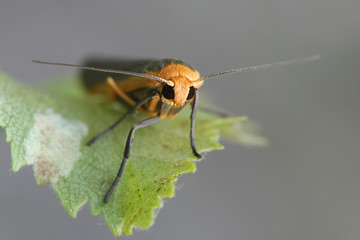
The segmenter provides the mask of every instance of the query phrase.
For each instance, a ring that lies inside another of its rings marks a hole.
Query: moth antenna
[[[174,82],[155,76],[147,74],[134,72],[119,70],[110,69],[106,69],[94,67],[84,66],[71,64],[54,62],[48,62],[36,60],[32,60],[32,62],[43,64],[53,65],[64,66],[72,67],[76,68],[81,69],[96,71],[112,73],[115,73],[128,75],[140,77],[153,79],[158,81],[169,85],[170,86],[174,86]]]
[[[194,82],[197,82],[204,81],[204,80],[222,75],[239,72],[250,71],[268,69],[279,67],[296,63],[312,61],[316,60],[320,58],[319,54],[308,57],[290,60],[279,62],[271,63],[262,65],[247,67],[233,69],[222,72],[215,73],[211,74],[201,77]]]

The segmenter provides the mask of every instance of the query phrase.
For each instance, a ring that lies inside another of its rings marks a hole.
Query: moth
[[[107,67],[106,62],[98,63],[90,62],[84,65],[76,65],[64,63],[39,61],[35,60],[33,62],[45,64],[65,66],[109,74],[106,78],[100,77],[96,78],[96,72],[92,78],[84,78],[83,82],[87,91],[94,93],[104,93],[109,94],[110,99],[123,101],[130,105],[130,109],[115,122],[90,140],[86,145],[90,146],[107,133],[113,129],[131,115],[135,113],[139,110],[143,111],[148,117],[132,126],[129,132],[124,150],[123,159],[120,165],[117,175],[104,198],[104,202],[107,203],[123,172],[127,161],[130,156],[131,147],[133,143],[135,131],[150,125],[164,118],[173,118],[183,109],[188,105],[191,105],[190,124],[190,145],[193,153],[198,159],[202,156],[197,152],[194,139],[195,121],[199,98],[198,89],[203,85],[205,80],[227,74],[255,70],[272,68],[295,63],[311,61],[319,58],[319,54],[310,57],[249,67],[238,68],[202,76],[199,73],[194,67],[180,60],[174,59],[154,59],[126,60],[117,61],[117,65],[112,69]]]

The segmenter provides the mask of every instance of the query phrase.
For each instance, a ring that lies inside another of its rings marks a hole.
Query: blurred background
[[[34,64],[31,59],[79,64],[86,57],[92,54],[101,54],[113,57],[128,56],[142,58],[179,58],[194,66],[204,75],[240,66],[249,66],[321,54],[321,60],[304,64],[297,64],[279,69],[229,75],[210,80],[202,87],[200,94],[211,96],[211,101],[234,115],[247,115],[262,125],[262,133],[271,141],[267,148],[248,148],[225,142],[225,150],[207,154],[205,160],[199,163],[197,173],[180,177],[175,199],[167,199],[154,224],[148,231],[136,231],[133,236],[122,239],[178,239],[311,240],[359,239],[360,235],[360,44],[360,1],[356,0],[209,0],[205,1],[143,0],[120,1],[112,0],[95,1],[75,0],[1,0],[0,13],[0,69],[29,85],[47,79],[69,73],[72,69]],[[70,218],[49,186],[41,187],[36,185],[31,168],[27,166],[15,174],[11,170],[10,149],[2,132],[0,139],[0,240],[87,239],[114,239],[102,217],[91,215],[86,205],[75,219]]]

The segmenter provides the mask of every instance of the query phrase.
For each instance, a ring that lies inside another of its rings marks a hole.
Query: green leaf
[[[17,83],[5,74],[0,73],[0,126],[5,127],[7,139],[11,144],[12,168],[15,172],[25,165],[33,165],[35,178],[38,184],[51,183],[63,206],[71,217],[75,217],[82,206],[89,200],[92,214],[96,215],[102,213],[111,231],[116,235],[131,234],[134,227],[147,228],[153,223],[155,209],[161,207],[163,198],[173,197],[175,190],[173,182],[182,174],[196,171],[196,167],[189,140],[189,110],[186,110],[174,119],[165,119],[149,127],[138,130],[135,134],[134,144],[124,172],[108,203],[103,203],[104,197],[115,177],[122,159],[124,145],[131,125],[146,117],[141,113],[129,118],[114,130],[103,137],[89,148],[85,145],[87,141],[111,124],[127,111],[127,107],[117,103],[108,103],[105,96],[89,96],[85,94],[77,79],[71,77],[34,90]],[[264,139],[253,134],[248,126],[250,122],[243,117],[219,118],[205,113],[197,112],[195,140],[199,153],[223,148],[217,141],[221,130],[233,139],[249,145],[261,145],[265,143]]]

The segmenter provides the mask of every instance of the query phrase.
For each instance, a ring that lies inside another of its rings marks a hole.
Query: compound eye
[[[187,97],[187,100],[189,100],[194,97],[195,93],[195,89],[192,85],[189,90],[189,93]]]
[[[170,100],[174,99],[174,91],[173,87],[170,86],[166,84],[163,88],[162,90],[162,94],[161,92],[162,96],[163,96],[167,99]]]

